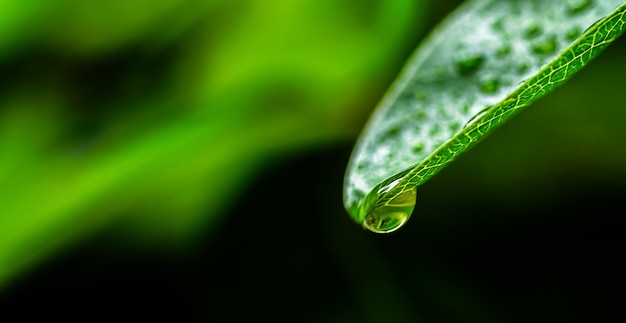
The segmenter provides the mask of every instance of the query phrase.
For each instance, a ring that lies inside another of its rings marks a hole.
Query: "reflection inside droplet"
[[[405,191],[394,197],[383,205],[376,207],[369,212],[363,221],[363,226],[373,232],[378,233],[387,233],[395,231],[404,225],[411,215],[416,203],[416,189]]]

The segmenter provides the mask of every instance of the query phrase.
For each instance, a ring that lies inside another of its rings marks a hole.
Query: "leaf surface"
[[[371,117],[356,145],[347,169],[344,185],[344,205],[355,220],[374,232],[390,232],[404,224],[412,212],[415,202],[417,188],[503,122],[542,96],[560,85],[588,63],[624,31],[626,5],[617,0],[545,1],[508,1],[486,0],[466,2],[441,23],[416,51]]]

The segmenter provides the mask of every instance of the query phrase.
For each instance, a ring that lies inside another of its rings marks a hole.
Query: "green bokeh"
[[[220,221],[220,212],[255,169],[289,151],[297,151],[354,137],[377,94],[368,94],[368,89],[378,90],[394,73],[422,23],[423,5],[416,1],[371,2],[345,1],[176,1],[109,1],[100,4],[66,0],[56,3],[3,1],[3,21],[0,26],[3,79],[0,107],[0,286],[15,274],[81,235],[112,223],[122,223],[129,228],[129,243],[170,247],[188,243]]]

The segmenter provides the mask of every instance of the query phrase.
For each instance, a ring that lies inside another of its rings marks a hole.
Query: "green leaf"
[[[617,0],[543,1],[507,1],[487,0],[467,2],[450,15],[423,43],[409,60],[404,70],[376,109],[357,142],[347,169],[344,186],[344,205],[355,221],[375,232],[391,232],[402,226],[409,218],[415,205],[417,188],[506,120],[564,82],[587,64],[624,31],[626,5]]]

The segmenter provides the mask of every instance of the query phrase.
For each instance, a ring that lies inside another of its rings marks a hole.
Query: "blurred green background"
[[[377,0],[110,1],[99,3],[74,0],[44,1],[0,0],[0,277],[0,307],[4,316],[85,318],[82,313],[97,317],[205,321],[408,322],[568,322],[582,318],[624,317],[624,221],[621,215],[626,188],[626,112],[623,94],[626,44],[623,38],[559,90],[540,100],[424,185],[418,192],[418,204],[409,225],[396,233],[382,237],[362,230],[343,210],[341,199],[343,173],[353,144],[366,119],[417,44],[435,24],[461,1]]]

